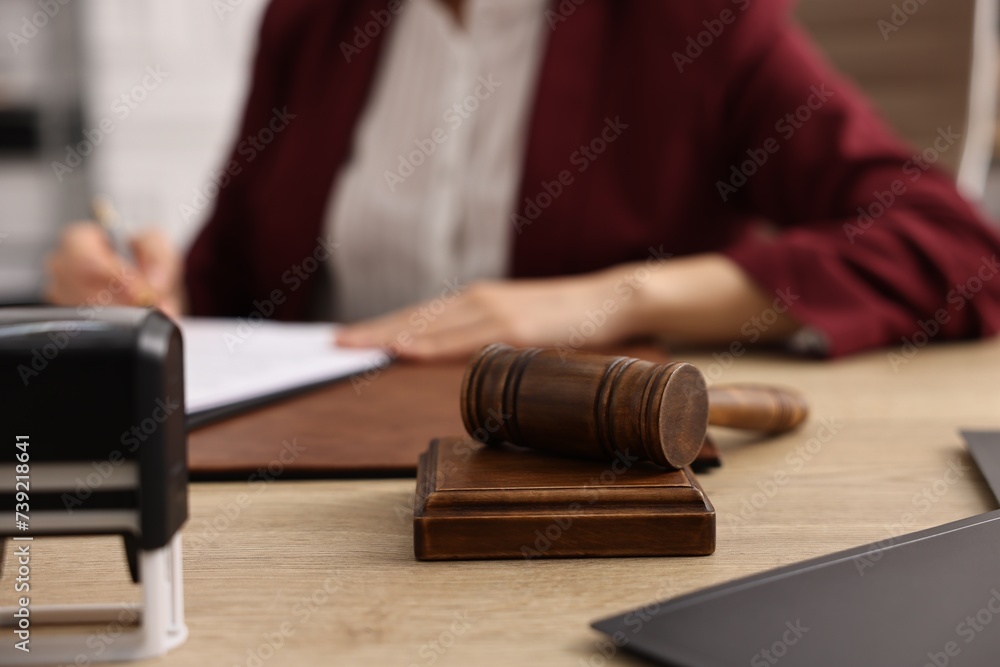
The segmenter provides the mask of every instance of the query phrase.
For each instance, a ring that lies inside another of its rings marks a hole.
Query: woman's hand
[[[401,357],[422,360],[467,356],[488,343],[505,342],[517,346],[553,346],[561,343],[575,348],[606,345],[634,335],[630,307],[636,294],[635,276],[629,276],[628,267],[617,267],[618,271],[607,271],[568,278],[483,282],[473,284],[459,294],[451,294],[368,321],[345,327],[338,332],[337,344],[353,347],[382,347]]]
[[[135,260],[134,264],[115,253],[101,227],[91,222],[79,222],[68,226],[63,233],[59,244],[46,260],[47,282],[44,294],[48,301],[56,305],[102,307],[114,305],[127,306],[156,306],[172,317],[183,314],[184,306],[181,257],[166,236],[157,230],[148,230],[133,238],[130,244]]]
[[[764,293],[735,263],[721,255],[706,254],[668,260],[657,256],[646,261],[621,265],[596,273],[567,278],[478,283],[457,295],[450,295],[376,319],[342,328],[336,341],[343,346],[387,348],[393,356],[423,360],[466,356],[488,343],[503,342],[518,346],[556,346],[562,344],[574,348],[605,346],[639,336],[656,335],[673,344],[727,344],[738,341],[771,343],[785,341],[801,327],[787,312],[797,296]],[[757,324],[762,317],[767,326]]]

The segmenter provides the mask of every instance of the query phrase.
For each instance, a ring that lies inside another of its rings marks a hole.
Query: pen
[[[127,235],[121,218],[115,206],[107,196],[97,195],[92,199],[91,208],[95,219],[104,231],[110,244],[116,253],[134,266],[138,266],[127,239]],[[137,305],[143,307],[153,307],[157,301],[156,295],[148,288],[143,288],[137,297]]]
[[[116,253],[134,264],[135,262],[127,241],[121,218],[117,210],[109,198],[98,194],[92,199],[91,206],[92,212],[97,223],[101,226],[108,238],[109,242]]]

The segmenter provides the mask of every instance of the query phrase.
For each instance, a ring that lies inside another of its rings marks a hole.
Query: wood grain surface
[[[929,347],[895,369],[884,351],[835,362],[814,362],[754,354],[677,355],[700,366],[711,382],[769,382],[801,388],[812,411],[802,429],[771,439],[715,430],[726,464],[698,478],[718,512],[718,551],[709,557],[454,562],[422,563],[413,559],[411,503],[414,491],[413,479],[317,481],[264,480],[247,475],[237,482],[194,484],[191,489],[192,516],[185,528],[185,593],[190,640],[164,659],[139,664],[155,665],[382,666],[641,665],[647,663],[625,656],[588,627],[593,620],[744,575],[995,509],[995,502],[960,442],[957,428],[1000,429],[1000,342]],[[32,570],[34,602],[115,599],[130,592],[123,551],[112,539],[37,540]],[[0,603],[9,604],[14,595],[9,561],[0,580]],[[295,425],[273,426],[272,440],[295,435]]]

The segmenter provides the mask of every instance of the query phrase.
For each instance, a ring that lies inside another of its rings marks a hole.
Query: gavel
[[[493,344],[482,349],[470,360],[463,379],[460,410],[469,435],[490,446],[505,442],[561,455],[609,461],[621,453],[673,469],[691,464],[701,449],[709,424],[774,434],[794,429],[806,419],[809,410],[802,396],[793,390],[753,384],[706,387],[703,375],[693,364],[678,362],[661,364],[622,356],[608,356],[570,350],[530,348],[517,349],[505,344]]]

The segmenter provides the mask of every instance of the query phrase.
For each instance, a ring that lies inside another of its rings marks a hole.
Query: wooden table
[[[811,362],[751,353],[727,363],[725,356],[679,355],[697,363],[713,381],[772,381],[801,388],[813,404],[813,416],[801,431],[770,441],[718,433],[725,466],[700,477],[718,512],[718,552],[711,557],[691,558],[419,563],[412,558],[410,505],[413,480],[227,482],[196,484],[191,487],[192,516],[184,531],[186,610],[191,639],[156,665],[372,665],[601,665],[612,648],[588,624],[595,619],[766,569],[995,509],[995,502],[960,443],[958,427],[1000,429],[1000,342],[928,347],[894,371],[884,351],[835,362]],[[33,550],[34,603],[119,599],[129,591],[124,556],[114,539],[39,540]],[[12,581],[8,562],[2,581],[3,603],[10,605]],[[607,664],[646,664],[619,652]],[[961,474],[956,483],[945,482],[949,468]]]

